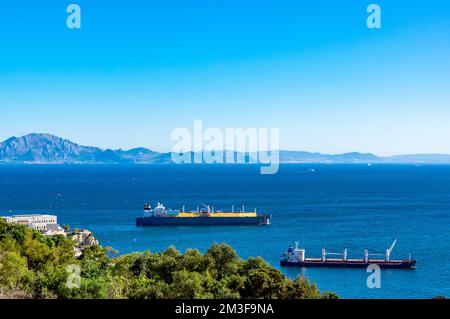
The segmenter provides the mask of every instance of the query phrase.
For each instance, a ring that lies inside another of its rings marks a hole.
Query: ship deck
[[[325,260],[325,261],[320,258],[307,258],[303,261],[296,261],[282,260],[280,263],[281,266],[308,267],[326,267],[349,268],[365,268],[373,263],[381,267],[379,268],[402,268],[415,269],[416,260],[393,260],[389,261],[377,259],[371,259],[367,261],[363,259],[346,259],[348,260],[330,258]]]

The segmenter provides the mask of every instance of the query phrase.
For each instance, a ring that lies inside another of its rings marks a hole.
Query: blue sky
[[[66,8],[70,1],[16,0],[2,3],[0,14],[0,140],[32,132],[47,132],[68,138],[79,143],[107,148],[127,148],[143,146],[158,150],[169,150],[173,144],[169,136],[175,127],[192,128],[194,119],[203,119],[205,127],[280,127],[280,148],[335,153],[352,151],[373,152],[382,155],[406,153],[450,153],[450,2],[441,0],[415,1],[299,1],[176,0],[154,1],[130,0],[126,1],[74,0],[82,9],[82,29],[73,31],[66,27]],[[366,7],[371,3],[378,3],[382,10],[382,30],[369,30],[366,26]]]

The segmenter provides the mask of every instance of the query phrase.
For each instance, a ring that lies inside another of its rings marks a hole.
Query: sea
[[[91,230],[103,246],[110,246],[122,253],[149,250],[157,253],[173,246],[182,251],[192,247],[204,252],[214,243],[226,243],[233,247],[241,257],[260,256],[291,278],[303,275],[316,284],[321,291],[333,291],[343,298],[429,298],[450,295],[450,166],[428,165],[372,165],[282,164],[277,175],[261,175],[259,165],[182,165],[159,164],[153,165],[0,165],[0,215],[32,213],[45,213],[58,215],[58,223]],[[193,210],[203,204],[213,206],[215,210],[230,210],[233,204],[238,211],[244,204],[246,211],[272,214],[272,224],[268,226],[166,227],[135,227],[135,218],[142,215],[144,203],[163,203],[166,207]],[[364,269],[280,268],[279,263],[282,253],[296,241],[305,249],[307,257],[320,257],[322,248],[338,253],[348,248],[349,258],[362,258],[364,249],[375,254],[383,254],[395,239],[399,239],[392,253],[391,259],[407,259],[410,255],[418,262],[415,270],[381,270],[379,289],[367,284],[370,274]]]

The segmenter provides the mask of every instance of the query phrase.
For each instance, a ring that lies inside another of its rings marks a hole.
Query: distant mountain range
[[[97,147],[82,146],[65,139],[49,134],[32,133],[21,137],[12,137],[0,143],[0,164],[36,164],[40,163],[63,164],[150,164],[171,163],[171,153],[160,153],[141,147],[125,151],[120,149],[116,150],[109,149],[105,150]],[[337,163],[370,163],[374,164],[379,163],[430,164],[450,164],[450,155],[442,154],[420,154],[383,157],[368,153],[357,153],[357,152],[333,155],[300,151],[288,151],[280,150],[280,163],[326,163],[330,164]],[[244,154],[235,152],[234,157],[239,158],[255,158],[256,153]]]

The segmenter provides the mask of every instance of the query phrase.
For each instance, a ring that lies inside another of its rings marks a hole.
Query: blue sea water
[[[0,166],[0,215],[24,213],[48,213],[58,215],[60,224],[68,224],[74,227],[91,229],[103,246],[111,246],[123,253],[145,250],[160,251],[172,245],[183,251],[191,247],[204,251],[215,242],[230,244],[242,257],[261,256],[277,268],[280,256],[294,240],[306,249],[307,256],[319,257],[322,246],[337,252],[348,246],[350,257],[362,257],[364,247],[373,252],[383,253],[395,238],[399,239],[391,258],[407,258],[409,252],[418,261],[416,270],[383,270],[381,274],[381,289],[369,289],[366,284],[368,273],[363,269],[282,269],[290,278],[303,273],[321,289],[334,291],[344,298],[428,298],[439,295],[450,296],[450,166],[376,165],[308,165],[282,164],[277,175],[260,175],[257,165],[154,165],[132,166],[57,166],[45,165],[23,166]],[[202,203],[213,205],[217,209],[245,206],[248,211],[257,208],[258,212],[273,214],[271,226],[213,227],[135,227],[135,218],[141,214],[144,202],[157,203],[157,200],[172,208],[186,207],[194,209]]]

